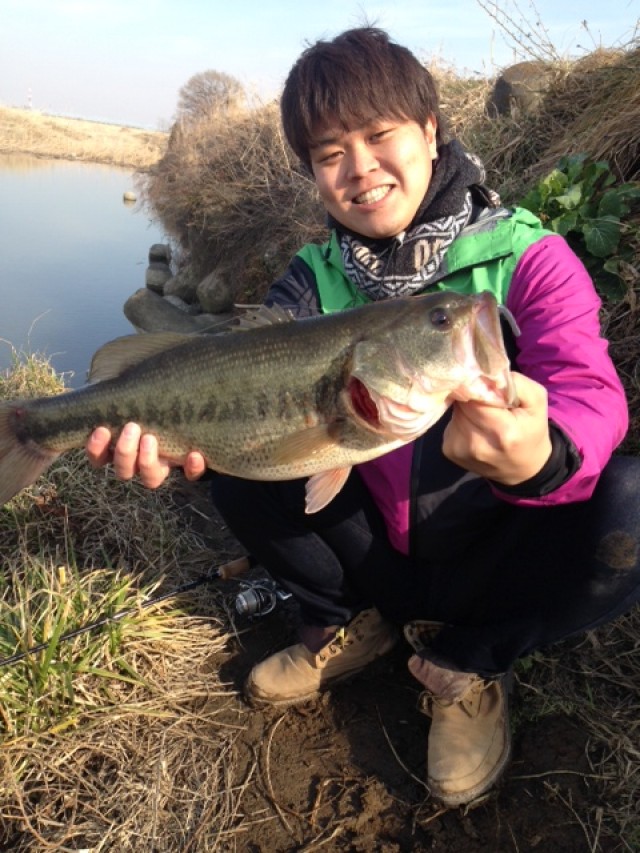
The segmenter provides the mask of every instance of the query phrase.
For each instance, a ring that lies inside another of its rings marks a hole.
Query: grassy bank
[[[230,599],[239,586],[233,581],[202,586],[195,595],[178,595],[146,609],[150,598],[176,589],[238,553],[214,517],[201,528],[195,520],[205,500],[194,487],[166,486],[153,493],[136,482],[119,483],[107,469],[92,470],[81,451],[63,455],[41,480],[0,509],[0,608],[0,849],[26,853],[57,851],[196,853],[245,850],[317,850],[313,838],[344,831],[351,813],[330,812],[325,829],[317,824],[316,813],[322,791],[333,782],[318,744],[332,743],[356,707],[356,729],[367,728],[371,740],[379,736],[379,695],[366,713],[367,678],[349,686],[347,709],[335,711],[340,724],[331,723],[329,703],[321,704],[318,711],[280,713],[277,718],[248,711],[237,691],[248,658],[264,652],[288,623],[281,613],[270,626],[237,623]],[[519,687],[513,722],[518,749],[505,794],[467,817],[452,818],[443,830],[445,845],[428,848],[455,853],[465,848],[448,844],[484,823],[515,825],[522,844],[530,837],[540,809],[552,809],[558,825],[548,839],[571,837],[585,843],[543,849],[622,853],[639,849],[640,767],[637,748],[640,673],[637,653],[640,609],[590,634],[522,660],[516,673]],[[58,393],[63,386],[43,358],[16,356],[14,369],[0,379],[0,399]],[[395,787],[393,809],[402,809],[402,822],[430,827],[444,812],[433,812],[405,773]],[[392,675],[394,702],[386,723],[418,717],[403,681],[404,660]],[[301,742],[304,794],[316,772],[323,781],[312,808],[296,788],[293,776],[297,724],[308,727]],[[277,786],[272,783],[271,743],[281,722],[284,733],[276,748],[288,777]],[[341,771],[364,791],[371,782],[352,760]],[[550,740],[542,764],[530,760],[525,745]],[[514,835],[513,846],[477,846],[476,850],[542,849],[545,843],[519,846]],[[309,846],[292,845],[291,838],[298,819]],[[561,735],[569,739],[570,752],[553,753]],[[394,770],[390,751],[378,764],[385,774]],[[415,742],[409,739],[407,760],[415,761]],[[371,850],[344,844],[326,850]],[[124,618],[105,622],[101,617],[125,613]],[[301,795],[299,811],[287,805]],[[78,631],[99,621],[94,630]]]
[[[166,148],[167,134],[163,133],[84,120],[51,116],[38,112],[4,107],[0,107],[0,153],[22,153],[51,158],[93,162],[141,170],[147,169],[159,160]]]

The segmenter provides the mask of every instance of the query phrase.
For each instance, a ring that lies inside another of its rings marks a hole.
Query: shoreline
[[[152,167],[164,154],[168,139],[168,133],[118,125],[83,119],[58,117],[31,110],[0,106],[0,154],[24,154],[42,158],[95,163],[144,171]]]

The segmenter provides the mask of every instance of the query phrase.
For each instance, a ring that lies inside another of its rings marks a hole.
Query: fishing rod
[[[144,609],[213,581],[234,579],[246,573],[258,563],[253,556],[247,555],[231,561],[220,566],[212,572],[204,574],[165,593],[146,599],[135,607],[129,608],[111,615],[106,615],[94,621],[81,626],[60,636],[58,642],[64,642],[109,624],[115,623]],[[286,600],[291,595],[277,587],[274,581],[269,579],[262,581],[244,582],[245,590],[236,596],[236,610],[240,615],[263,616],[272,611],[278,600]],[[50,641],[36,645],[26,650],[0,660],[0,668],[13,664],[48,648]]]

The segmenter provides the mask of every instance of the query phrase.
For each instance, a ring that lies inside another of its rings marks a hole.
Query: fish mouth
[[[389,184],[385,184],[371,189],[359,194],[352,199],[352,202],[357,205],[373,204],[385,198],[391,191],[393,187]]]
[[[378,408],[367,386],[358,378],[354,376],[350,379],[347,390],[353,413],[360,419],[370,428],[378,431],[381,426]]]

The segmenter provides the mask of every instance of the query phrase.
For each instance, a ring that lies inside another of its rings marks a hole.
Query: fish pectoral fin
[[[343,487],[352,469],[351,466],[344,468],[340,468],[334,469],[317,474],[311,477],[306,484],[306,497],[305,514],[311,514],[317,512],[325,507],[339,492]]]
[[[332,424],[319,424],[294,434],[282,440],[270,454],[272,464],[294,465],[312,457],[316,457],[327,451],[334,451],[339,440],[340,422]],[[317,512],[328,504],[342,488],[351,470],[351,465],[343,468],[333,468],[314,475],[308,480],[306,487],[306,501],[305,512],[309,514]]]
[[[277,304],[270,307],[263,305],[255,309],[248,309],[244,314],[240,316],[238,323],[232,327],[233,330],[244,331],[263,326],[267,326],[296,321],[294,316],[287,310]]]
[[[329,424],[318,424],[283,438],[273,449],[270,455],[272,463],[279,465],[285,465],[294,463],[312,456],[316,456],[324,451],[336,447],[336,438]]]
[[[93,356],[88,378],[90,382],[97,382],[114,378],[120,375],[128,368],[144,361],[148,358],[157,354],[184,344],[193,339],[194,335],[168,332],[153,332],[149,333],[129,335],[121,337],[109,342],[100,348]]]

